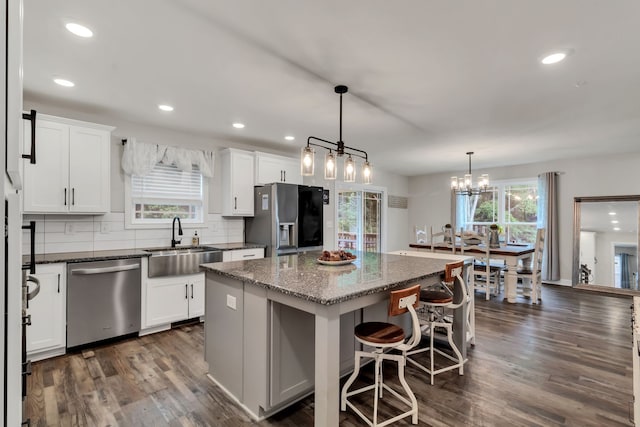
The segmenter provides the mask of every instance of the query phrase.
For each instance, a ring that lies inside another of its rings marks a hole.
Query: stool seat
[[[366,322],[356,326],[354,330],[355,336],[361,340],[377,344],[396,344],[404,341],[405,337],[404,330],[400,327],[393,324],[382,322]]]
[[[421,290],[420,295],[420,301],[425,303],[446,304],[453,302],[453,297],[449,294],[443,291],[431,290]]]

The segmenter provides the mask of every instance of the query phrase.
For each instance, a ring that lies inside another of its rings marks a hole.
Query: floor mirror
[[[591,285],[615,291],[638,291],[638,253],[640,210],[640,195],[624,196],[574,197],[574,237],[573,260],[573,286]]]

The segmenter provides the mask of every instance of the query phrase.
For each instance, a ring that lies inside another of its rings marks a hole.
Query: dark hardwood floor
[[[418,399],[420,425],[431,426],[630,426],[632,402],[632,367],[630,313],[631,299],[553,286],[544,286],[542,305],[531,305],[525,298],[512,305],[497,299],[486,302],[480,294],[476,295],[477,345],[469,350],[464,377],[452,371],[436,376],[434,386],[429,386],[427,377],[412,367],[407,368],[408,381]],[[29,396],[25,405],[33,426],[313,426],[313,395],[265,421],[254,423],[206,377],[207,367],[203,357],[203,326],[198,324],[182,326],[169,331],[139,338],[130,339],[35,363],[29,382]],[[365,425],[352,413],[348,411],[340,414],[341,426]],[[390,363],[385,366],[385,379],[394,384],[395,366]],[[394,404],[384,402],[383,413],[394,410]],[[372,377],[371,368],[366,366],[361,378]],[[369,396],[363,396],[362,405],[371,407]],[[401,421],[397,425],[408,425],[409,421]]]

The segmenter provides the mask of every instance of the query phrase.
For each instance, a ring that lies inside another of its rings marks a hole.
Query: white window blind
[[[132,223],[162,223],[171,221],[177,215],[185,222],[202,222],[203,214],[203,203],[204,197],[202,173],[195,167],[189,172],[180,171],[176,166],[158,163],[150,173],[144,176],[131,175]]]

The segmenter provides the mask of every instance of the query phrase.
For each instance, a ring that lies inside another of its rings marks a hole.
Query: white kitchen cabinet
[[[204,284],[205,280],[204,273],[190,275],[172,276],[153,278],[147,278],[144,287],[145,309],[143,315],[143,322],[142,329],[163,325],[204,315]]]
[[[25,213],[107,213],[110,207],[110,138],[112,127],[60,118],[41,114],[37,116],[36,127],[36,164],[32,164],[27,160],[23,160],[24,174],[23,208]],[[25,122],[24,133],[24,152],[30,152],[31,131],[29,122]]]
[[[251,152],[233,149],[224,149],[221,154],[222,178],[222,216],[254,216],[254,154]]]
[[[222,262],[243,260],[264,258],[264,248],[252,248],[250,249],[243,249],[223,251],[223,256]]]
[[[40,292],[35,298],[29,301],[27,315],[31,316],[31,325],[27,327],[27,347],[28,357],[33,361],[39,360],[49,357],[64,354],[66,345],[66,264],[41,264],[37,265],[35,277],[40,281]],[[35,285],[30,282],[30,291]]]
[[[256,173],[256,185],[262,185],[277,182],[284,182],[294,184],[302,184],[302,177],[300,169],[299,159],[258,152],[255,155]]]

